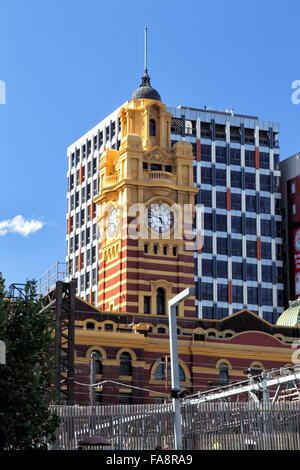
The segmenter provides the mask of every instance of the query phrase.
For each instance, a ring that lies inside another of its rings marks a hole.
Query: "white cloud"
[[[30,220],[25,220],[22,215],[18,215],[11,219],[3,221],[0,221],[0,236],[6,235],[8,233],[17,233],[22,235],[26,237],[26,236],[39,230],[44,226],[43,222],[34,219]]]

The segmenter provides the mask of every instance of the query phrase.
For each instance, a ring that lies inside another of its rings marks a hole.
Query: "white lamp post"
[[[172,398],[175,422],[174,423],[175,445],[175,450],[182,450],[182,434],[181,415],[179,391],[180,391],[179,372],[178,352],[177,333],[176,306],[180,303],[184,301],[187,297],[195,295],[195,288],[187,288],[168,301],[169,330],[170,342],[171,377],[172,391]]]

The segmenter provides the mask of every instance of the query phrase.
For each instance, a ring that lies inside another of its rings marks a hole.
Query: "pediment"
[[[158,147],[156,147],[145,153],[143,157],[144,161],[149,161],[161,163],[170,162],[174,159],[173,158],[171,154],[169,154]]]

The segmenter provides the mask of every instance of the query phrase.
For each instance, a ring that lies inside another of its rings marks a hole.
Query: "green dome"
[[[283,326],[289,326],[293,327],[297,325],[300,321],[300,298],[297,299],[297,300],[289,302],[289,308],[282,313],[278,319],[276,323],[276,325]]]

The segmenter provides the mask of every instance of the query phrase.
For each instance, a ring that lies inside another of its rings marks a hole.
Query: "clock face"
[[[172,228],[174,220],[172,212],[167,204],[152,204],[148,211],[148,221],[150,228],[156,232],[163,233],[168,232]]]
[[[113,208],[110,212],[108,216],[108,224],[107,226],[108,230],[108,234],[110,238],[114,238],[117,233],[118,229],[118,212],[116,208]]]

